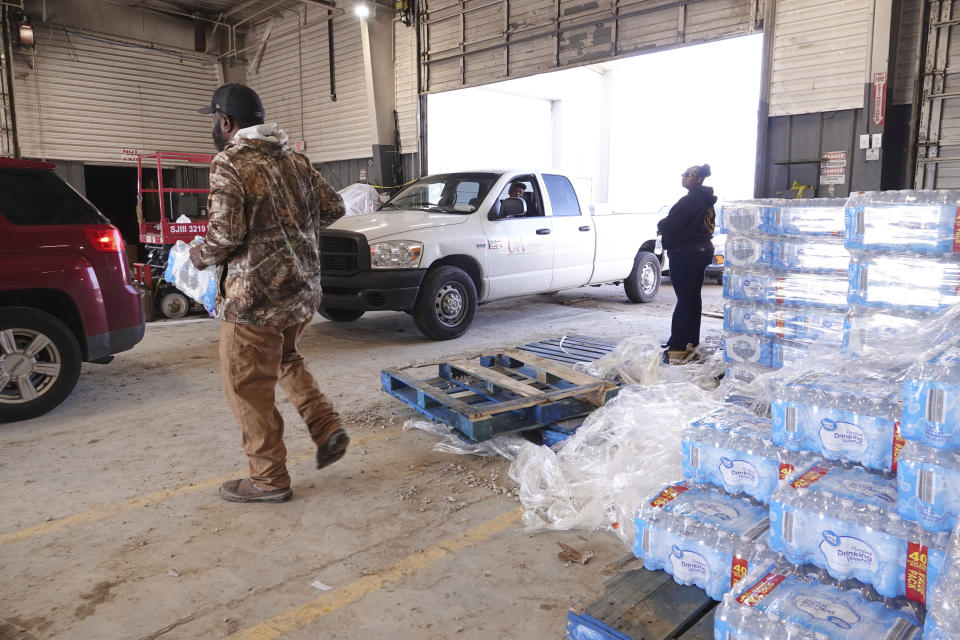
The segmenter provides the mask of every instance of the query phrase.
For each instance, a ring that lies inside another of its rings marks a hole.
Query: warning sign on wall
[[[820,177],[819,181],[821,185],[827,185],[844,184],[846,180],[847,155],[846,151],[837,151],[833,152],[824,152],[821,157],[820,170]]]

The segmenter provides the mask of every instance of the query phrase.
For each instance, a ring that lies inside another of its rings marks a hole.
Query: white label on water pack
[[[879,487],[870,483],[850,480],[844,480],[842,484],[847,489],[853,492],[867,497],[878,498],[892,505],[896,503],[897,493],[895,487]]]
[[[689,550],[683,550],[674,545],[671,550],[670,559],[674,576],[682,581],[708,581],[710,577],[710,569],[704,557],[697,553]]]
[[[864,430],[855,424],[842,421],[835,421],[825,417],[821,422],[821,427],[819,431],[819,437],[824,447],[829,451],[847,451],[862,452],[866,450],[867,442]]]
[[[826,599],[810,596],[801,596],[794,600],[795,606],[800,610],[819,620],[824,620],[842,629],[849,629],[861,620],[860,616],[854,611],[843,605]]]
[[[822,533],[823,541],[818,545],[825,558],[830,569],[842,573],[846,573],[854,569],[875,572],[878,568],[878,558],[874,549],[864,541],[854,537],[846,536],[840,536],[829,530]]]
[[[760,479],[760,475],[755,466],[746,461],[722,457],[718,468],[725,484],[729,485],[751,487],[756,487],[759,483]]]
[[[695,501],[693,506],[700,513],[710,518],[718,519],[724,521],[731,521],[739,517],[739,513],[735,508],[725,505],[717,503],[713,503],[702,501]]]

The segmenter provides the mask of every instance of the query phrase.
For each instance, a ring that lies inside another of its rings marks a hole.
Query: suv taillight
[[[125,248],[124,242],[120,234],[119,230],[111,225],[96,225],[86,227],[84,230],[88,239],[95,250],[108,253],[123,252]]]

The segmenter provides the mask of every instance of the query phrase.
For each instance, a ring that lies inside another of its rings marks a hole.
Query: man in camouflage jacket
[[[274,124],[264,124],[262,103],[254,91],[238,83],[218,87],[209,105],[199,112],[213,114],[213,139],[220,153],[211,161],[208,232],[205,241],[191,249],[191,259],[196,268],[218,266],[217,312],[221,320],[220,356],[225,393],[241,429],[243,448],[249,459],[250,478],[224,482],[219,491],[222,499],[238,502],[283,502],[292,496],[283,440],[283,420],[274,403],[275,388],[278,383],[301,415],[318,447],[317,464],[319,469],[343,457],[349,440],[337,414],[320,390],[297,349],[300,337],[320,304],[319,232],[345,214],[342,200],[303,155],[291,152],[285,134]]]

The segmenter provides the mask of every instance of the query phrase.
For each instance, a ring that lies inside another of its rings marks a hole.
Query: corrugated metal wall
[[[424,92],[435,92],[483,84],[642,53],[751,33],[758,30],[763,4],[761,0],[423,0],[421,16],[421,40]]]
[[[960,188],[960,25],[955,23],[960,16],[960,4],[955,0],[930,0],[929,5],[929,18],[920,103],[920,112],[917,142],[918,147],[915,180],[915,188]]]
[[[16,111],[21,150],[24,157],[45,158],[107,164],[120,163],[123,149],[205,152],[211,148],[209,119],[196,113],[198,108],[208,103],[216,82],[214,75],[214,58],[191,52],[144,48],[133,41],[39,25],[34,52],[19,51],[14,57]]]
[[[418,152],[418,119],[419,104],[417,86],[417,68],[416,27],[408,26],[396,19],[393,24],[394,30],[395,107],[397,114],[401,151],[406,154]]]
[[[776,7],[773,52],[770,79],[770,116],[788,115],[863,108],[868,40],[870,31],[869,0],[778,0]]]
[[[365,85],[362,48],[359,22],[351,12],[334,18],[334,73],[336,88],[336,101],[331,100],[326,9],[305,6],[306,13],[289,13],[274,23],[258,67],[248,62],[247,81],[262,97],[269,122],[277,122],[287,133],[291,141],[302,140],[306,143],[305,153],[314,163],[370,157],[372,152],[372,136]],[[252,49],[244,54],[253,63],[267,25],[261,25],[248,36],[247,43]]]

